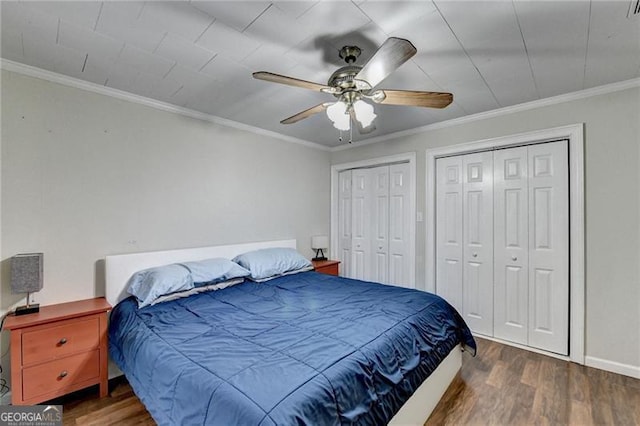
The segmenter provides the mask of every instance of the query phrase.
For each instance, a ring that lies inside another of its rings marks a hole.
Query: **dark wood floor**
[[[425,425],[523,425],[536,424],[559,425],[640,425],[640,380],[570,363],[486,340],[478,339],[478,355],[473,358],[464,353],[462,370],[447,391]],[[62,398],[56,402],[64,405],[64,424],[103,425],[143,425],[155,424],[125,380],[116,380],[111,382],[111,392],[109,397],[101,399],[97,397],[97,389],[89,389]]]
[[[553,425],[640,425],[640,380],[564,361],[486,340],[478,339],[478,357],[472,358],[464,355],[461,373],[451,385],[425,425],[457,425],[461,424],[512,425],[544,424]]]

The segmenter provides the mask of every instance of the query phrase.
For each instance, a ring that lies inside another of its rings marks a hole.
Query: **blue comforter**
[[[429,293],[309,272],[305,272],[259,284],[248,282],[228,288],[139,309],[131,297],[115,306],[111,315],[109,348],[112,358],[125,374],[135,392],[159,424],[174,425],[281,425],[302,424],[319,425],[352,424],[385,425],[419,386],[459,342],[475,350],[475,342],[459,314],[441,298]]]

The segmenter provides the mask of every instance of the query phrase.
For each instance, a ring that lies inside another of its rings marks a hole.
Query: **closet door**
[[[436,159],[436,293],[445,299],[459,312],[463,312],[462,293],[463,262],[462,225],[462,156],[456,156]]]
[[[528,341],[528,216],[528,180],[527,147],[520,147],[494,151],[494,223],[495,227],[494,260],[494,336],[506,340],[527,345]]]
[[[370,175],[371,169],[356,169],[352,171],[352,218],[351,227],[352,233],[351,250],[352,252],[350,270],[351,268],[351,278],[363,280],[370,280],[371,272],[371,243],[370,206],[371,200]]]
[[[414,282],[410,282],[410,270],[411,266],[410,251],[410,223],[413,219],[413,213],[409,210],[411,194],[409,188],[409,184],[410,168],[408,163],[389,165],[389,196],[390,200],[389,207],[389,275],[388,282],[394,285],[412,288],[416,287]]]
[[[389,283],[389,166],[383,166],[370,169],[370,174],[372,194],[371,217],[371,275],[369,279],[376,282],[385,283]]]
[[[339,173],[339,189],[338,212],[338,233],[339,237],[338,246],[338,257],[341,262],[340,269],[343,276],[351,277],[351,226],[352,216],[351,212],[352,182],[352,171],[344,171]]]
[[[569,287],[568,252],[569,236],[568,163],[568,149],[566,141],[528,146],[528,159],[530,175],[528,184],[529,212],[529,346],[568,355],[568,325]]]
[[[463,155],[463,297],[463,316],[472,331],[489,336],[493,335],[493,161],[493,152],[484,152]]]

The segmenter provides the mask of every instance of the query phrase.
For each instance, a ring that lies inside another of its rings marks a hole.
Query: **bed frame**
[[[230,259],[242,253],[253,250],[276,247],[296,248],[296,239],[271,241],[174,250],[138,253],[108,256],[105,258],[106,298],[113,306],[130,295],[126,291],[128,281],[133,274],[140,270],[172,263],[219,257]],[[398,426],[413,425],[423,425],[460,369],[462,361],[460,346],[456,346],[430,376],[422,384],[392,419],[389,424]],[[110,378],[123,374],[110,362]]]

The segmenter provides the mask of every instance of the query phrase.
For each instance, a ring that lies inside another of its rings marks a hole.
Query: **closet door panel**
[[[342,276],[351,277],[351,227],[352,215],[351,210],[352,184],[351,171],[344,171],[339,173],[339,190],[338,213],[338,233],[339,237],[338,246],[338,258],[341,262],[340,268]]]
[[[409,281],[411,264],[410,253],[410,223],[413,219],[414,212],[409,209],[411,195],[409,185],[410,168],[408,163],[389,165],[389,271],[388,282],[393,285],[414,288],[416,284]]]
[[[463,315],[469,326],[474,332],[491,336],[493,332],[493,152],[488,152],[463,155],[463,227]]]
[[[462,274],[463,264],[462,260],[463,254],[462,229],[463,222],[462,205],[462,156],[440,158],[436,160],[436,293],[445,299],[462,314],[463,303]]]
[[[526,345],[528,340],[528,287],[529,283],[528,270],[528,202],[527,147],[521,147],[494,151],[494,215],[495,235],[494,246],[494,336],[503,339]]]
[[[371,272],[371,253],[370,249],[371,243],[370,205],[371,201],[370,174],[370,169],[357,169],[352,171],[352,217],[351,228],[352,234],[351,249],[352,253],[351,272],[351,277],[357,279],[366,280],[370,280]]]
[[[529,207],[529,308],[529,346],[561,354],[568,355],[568,337],[569,276],[568,261],[569,239],[568,162],[568,147],[566,141],[528,146],[528,159],[530,175],[528,183]]]
[[[383,166],[374,168],[369,170],[372,190],[371,227],[371,234],[372,272],[370,279],[376,282],[385,283],[389,283],[389,173],[389,166]]]

